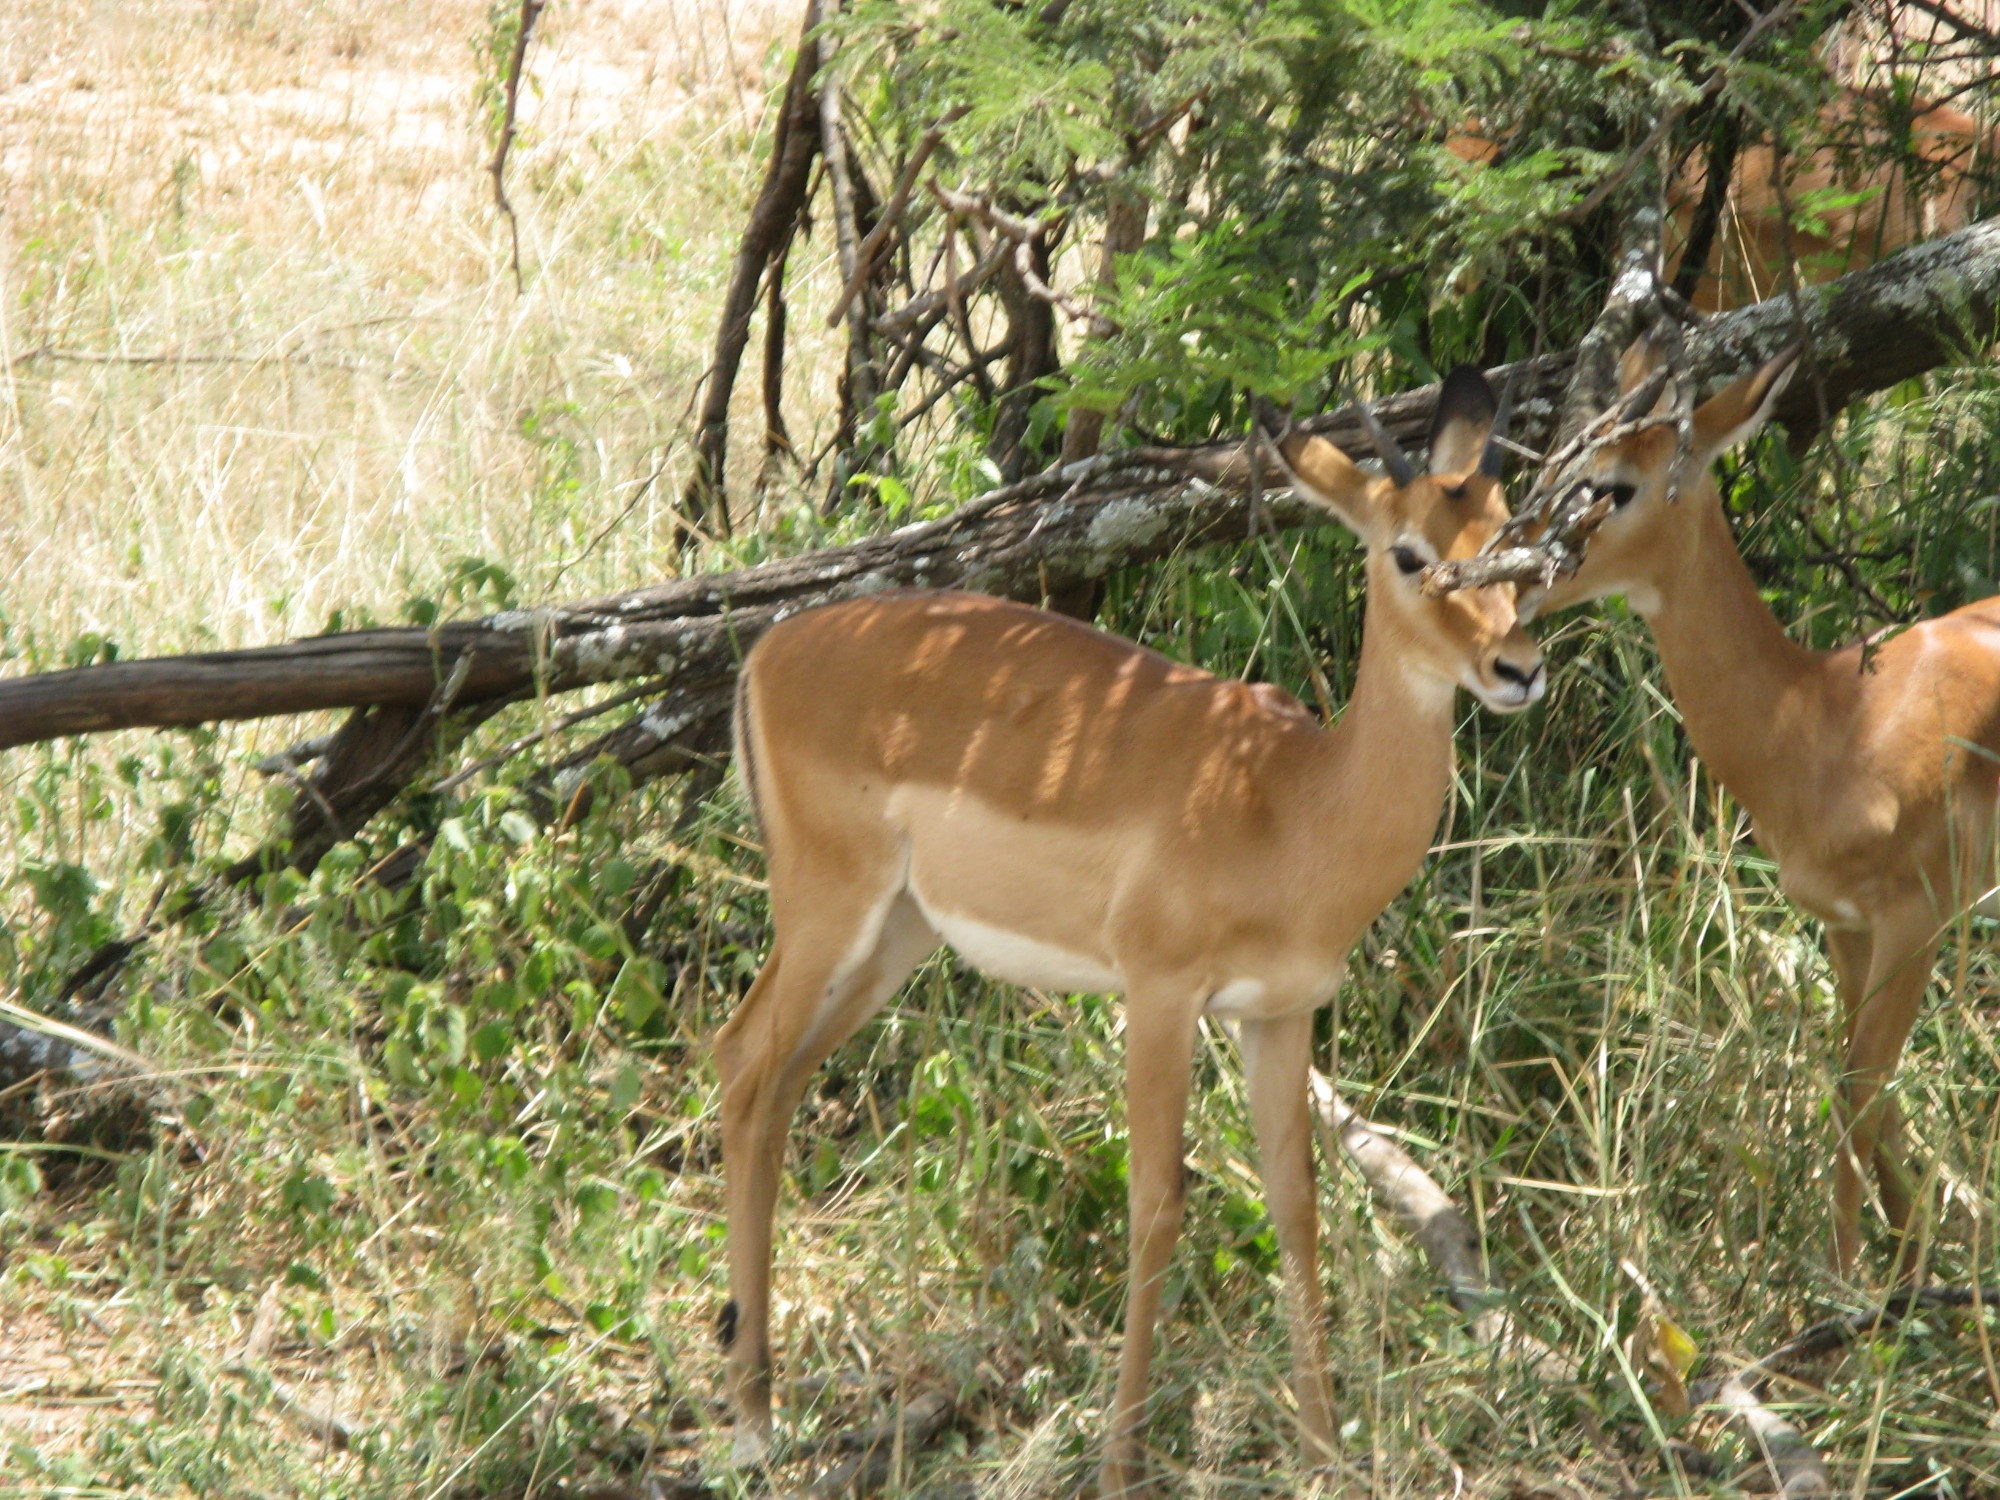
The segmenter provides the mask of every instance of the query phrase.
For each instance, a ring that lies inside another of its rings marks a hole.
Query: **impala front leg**
[[[1844,1073],[1837,1084],[1840,1135],[1834,1165],[1834,1256],[1837,1267],[1845,1274],[1853,1265],[1859,1249],[1859,1208],[1862,1186],[1862,1164],[1856,1159],[1847,1136],[1847,1079]],[[1843,1027],[1851,1050],[1855,1022],[1867,998],[1874,939],[1873,929],[1827,927],[1824,932],[1825,946],[1836,981],[1836,996]]]
[[[1126,1046],[1130,1265],[1118,1377],[1112,1405],[1109,1445],[1100,1478],[1100,1493],[1107,1499],[1144,1493],[1142,1433],[1157,1319],[1166,1269],[1181,1229],[1185,1199],[1184,1128],[1201,997],[1132,988],[1126,999]]]
[[[1281,1252],[1304,1462],[1309,1466],[1328,1463],[1335,1457],[1333,1404],[1324,1333],[1324,1303],[1317,1271],[1319,1229],[1308,1084],[1311,1055],[1312,1012],[1277,1020],[1244,1022],[1237,1029],[1269,1211]]]

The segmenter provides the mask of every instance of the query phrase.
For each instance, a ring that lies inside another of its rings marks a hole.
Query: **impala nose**
[[[1539,700],[1543,695],[1546,686],[1543,661],[1539,654],[1524,665],[1503,657],[1497,657],[1492,664],[1493,677],[1513,691],[1508,694],[1509,702],[1503,706],[1508,709],[1523,708]]]

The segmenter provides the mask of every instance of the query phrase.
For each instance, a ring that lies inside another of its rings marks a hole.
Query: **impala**
[[[1612,504],[1575,575],[1521,601],[1526,616],[1618,593],[1649,625],[1687,734],[1704,764],[1749,813],[1759,842],[1776,858],[1783,892],[1823,924],[1846,1035],[1833,1194],[1837,1265],[1850,1272],[1858,1253],[1863,1164],[1873,1168],[1885,1217],[1901,1243],[1915,1200],[1895,1102],[1886,1092],[1926,988],[1944,927],[1986,888],[2000,760],[2000,598],[1973,604],[1871,646],[1820,652],[1793,642],[1767,608],[1736,547],[1708,466],[1712,459],[1758,431],[1792,372],[1790,352],[1723,390],[1696,410],[1687,479],[1677,501],[1665,493],[1677,441],[1671,424],[1642,431],[1596,455],[1591,482]],[[1625,362],[1626,390],[1646,374],[1651,352],[1639,347]]]
[[[1879,261],[1912,244],[1964,228],[1976,219],[1981,200],[1980,175],[1991,171],[2000,133],[1951,106],[1914,102],[1892,135],[1893,108],[1879,93],[1845,88],[1820,111],[1820,134],[1826,143],[1805,154],[1783,158],[1769,143],[1748,144],[1734,159],[1713,249],[1691,299],[1704,312],[1745,306],[1779,293],[1793,273],[1805,284],[1824,281]],[[1699,153],[1688,161],[1669,187],[1667,202],[1683,243],[1708,179]]]
[[[1451,780],[1455,690],[1462,686],[1497,711],[1520,710],[1543,695],[1542,657],[1517,623],[1512,585],[1427,598],[1419,577],[1430,562],[1474,554],[1504,521],[1494,398],[1483,374],[1466,368],[1446,381],[1432,431],[1429,473],[1418,474],[1364,411],[1390,475],[1371,478],[1326,440],[1293,433],[1280,446],[1296,485],[1366,543],[1364,638],[1352,702],[1330,729],[1278,688],[1217,677],[1066,618],[990,598],[932,592],[877,597],[815,609],[772,628],[745,661],[736,701],[736,755],[766,840],[775,935],[770,956],[718,1042],[731,1299],[722,1314],[740,1462],[757,1462],[770,1446],[769,1290],[774,1206],[790,1119],[814,1070],[943,942],[986,973],[1018,984],[1124,995],[1131,1246],[1124,1329],[1101,1491],[1121,1495],[1140,1485],[1141,1425],[1164,1272],[1180,1230],[1184,1197],[1183,1130],[1200,1017],[1218,1016],[1238,1038],[1269,1208],[1281,1249],[1300,1427],[1309,1462],[1331,1456],[1335,1430],[1322,1339],[1307,1085],[1313,1013],[1336,993],[1350,946],[1422,863]]]
[[[1760,140],[1748,144],[1734,157],[1714,235],[1690,299],[1700,311],[1719,311],[1745,306],[1777,294],[1792,276],[1807,284],[1822,282],[1875,263],[1912,244],[1965,228],[1979,215],[1983,176],[1990,176],[2000,147],[2000,132],[1954,107],[1915,100],[1901,117],[1880,92],[1844,87],[1821,109],[1813,147],[1787,156]],[[1667,279],[1679,280],[1678,265],[1709,182],[1705,152],[1685,158],[1665,194],[1672,222]],[[1509,132],[1491,132],[1475,118],[1443,138],[1443,148],[1471,167],[1487,167],[1509,150]]]

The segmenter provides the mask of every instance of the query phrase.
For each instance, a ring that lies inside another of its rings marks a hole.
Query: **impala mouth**
[[[1520,712],[1545,696],[1547,678],[1543,662],[1539,659],[1525,668],[1503,660],[1496,660],[1492,665],[1490,679],[1471,686],[1473,691],[1487,708],[1500,713]]]

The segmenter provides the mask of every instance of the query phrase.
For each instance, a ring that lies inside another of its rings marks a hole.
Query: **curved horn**
[[[1410,485],[1416,477],[1414,468],[1395,440],[1382,426],[1368,403],[1356,400],[1353,405],[1390,478],[1400,487]]]
[[[1479,464],[1479,472],[1496,479],[1501,476],[1506,454],[1506,435],[1512,412],[1513,400],[1519,373],[1518,366],[1510,372],[1498,405]]]

